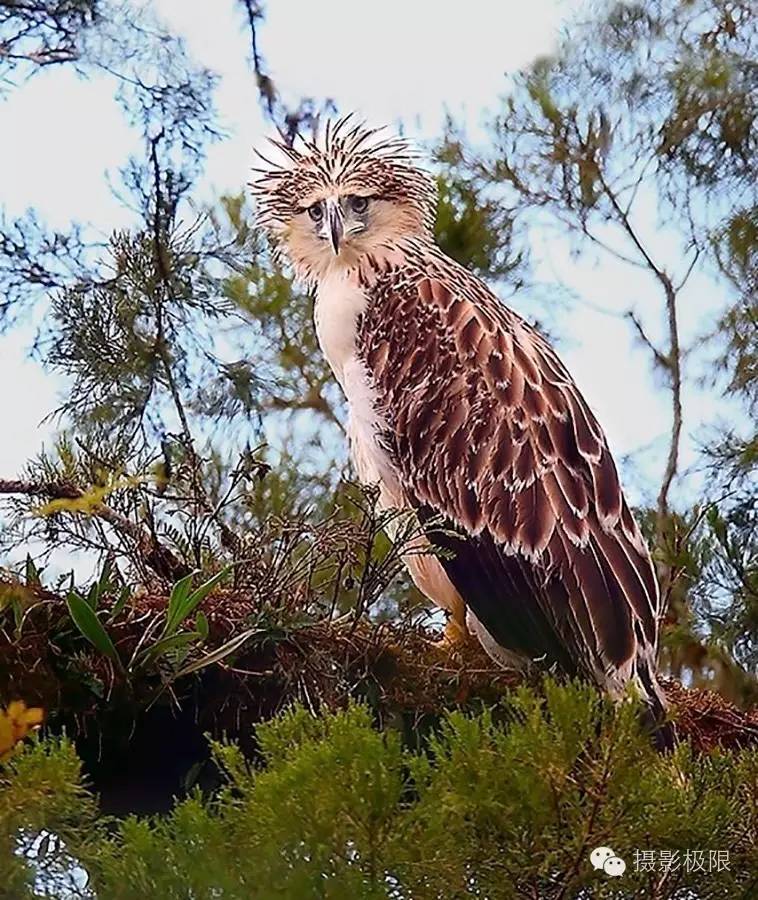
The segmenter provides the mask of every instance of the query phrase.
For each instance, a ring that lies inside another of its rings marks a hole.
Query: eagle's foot
[[[452,615],[447,620],[442,636],[437,642],[439,646],[453,650],[458,649],[466,644],[471,640],[471,636],[465,624],[465,619],[461,620]]]
[[[446,655],[458,656],[470,642],[475,638],[468,630],[465,623],[465,617],[451,614],[448,618],[441,636],[429,641],[435,650],[439,651]]]

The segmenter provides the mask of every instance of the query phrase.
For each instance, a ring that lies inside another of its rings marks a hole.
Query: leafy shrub
[[[95,814],[93,799],[81,786],[78,763],[70,743],[44,740],[14,755],[0,774],[0,859],[7,896],[29,897],[35,874],[71,872],[74,858],[90,878],[81,895],[120,900],[188,898],[404,898],[749,897],[758,877],[758,754],[752,751],[698,755],[685,743],[671,756],[658,755],[640,729],[638,711],[632,703],[615,707],[587,686],[546,682],[542,693],[521,687],[496,707],[474,716],[451,712],[421,750],[406,750],[396,730],[377,730],[368,709],[356,705],[318,717],[298,706],[257,729],[262,763],[252,768],[235,744],[214,744],[214,756],[228,778],[223,789],[207,797],[198,791],[167,814],[146,819],[105,820]],[[635,871],[635,849],[681,852],[682,867],[664,878],[659,871]],[[729,850],[729,870],[688,873],[683,862],[686,850]],[[615,879],[593,869],[588,854],[597,846],[609,846],[628,863],[625,875]],[[52,831],[58,836],[26,863],[13,848],[39,847],[39,835]]]

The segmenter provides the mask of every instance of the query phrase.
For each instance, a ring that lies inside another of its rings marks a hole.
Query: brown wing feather
[[[371,285],[371,301],[359,328],[359,351],[370,372],[389,426],[388,440],[409,499],[424,517],[441,514],[463,535],[460,540],[437,534],[434,540],[455,550],[445,569],[471,609],[500,644],[533,657],[542,657],[601,682],[613,672],[633,673],[636,659],[651,659],[655,652],[659,596],[648,551],[623,499],[616,468],[599,425],[554,351],[536,331],[501,303],[470,273],[440,255],[382,273]]]

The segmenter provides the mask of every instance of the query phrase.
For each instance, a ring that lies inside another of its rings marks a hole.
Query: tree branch
[[[669,358],[655,346],[645,331],[640,321],[632,310],[629,310],[625,316],[631,321],[644,345],[650,350],[654,357],[657,364],[668,371],[670,367]]]
[[[598,180],[619,223],[630,239],[650,270],[663,288],[667,319],[669,349],[665,356],[657,352],[638,325],[638,331],[647,345],[655,352],[657,361],[664,365],[669,375],[671,392],[672,418],[669,447],[665,469],[657,500],[659,517],[663,519],[668,513],[668,497],[673,480],[677,472],[682,428],[682,403],[681,350],[679,340],[677,308],[677,292],[668,274],[653,261],[631,224],[628,212],[621,208],[615,193],[606,181],[601,170],[597,167]]]
[[[131,539],[135,544],[140,557],[149,568],[161,578],[172,582],[188,574],[190,570],[171,550],[160,543],[156,536],[139,524],[130,520],[106,504],[101,502],[94,509],[92,514],[113,527],[115,531]],[[84,492],[71,482],[63,481],[46,482],[0,479],[0,495],[21,495],[45,498],[49,500],[75,500],[84,496]]]

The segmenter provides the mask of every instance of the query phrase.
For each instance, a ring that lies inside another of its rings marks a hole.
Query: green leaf
[[[182,607],[186,600],[191,589],[192,580],[195,573],[192,572],[175,583],[172,589],[168,605],[167,620],[164,633],[169,633],[173,632],[181,620],[180,615]]]
[[[109,615],[109,620],[112,621],[116,619],[123,609],[127,601],[132,594],[133,590],[127,583],[122,588],[118,598],[111,609]]]
[[[183,632],[165,637],[158,640],[145,651],[137,665],[140,666],[148,662],[154,662],[163,656],[174,650],[184,647],[198,640],[202,637],[197,631],[191,632]]]
[[[100,575],[97,582],[97,602],[112,588],[111,577],[113,566],[113,559],[109,554],[106,558]]]
[[[192,612],[197,605],[226,577],[230,570],[230,566],[227,566],[196,589],[187,599],[184,612],[185,616]]]
[[[175,674],[175,680],[198,670],[219,662],[237,650],[246,642],[254,637],[262,636],[267,634],[266,629],[255,628],[251,628],[239,634],[224,644],[202,657],[190,663]]]
[[[209,626],[207,618],[201,610],[196,617],[195,624],[196,629],[203,639],[207,639],[209,632]]]
[[[99,598],[99,582],[94,582],[91,586],[86,599],[88,604],[93,610],[97,609]]]
[[[39,571],[30,554],[27,554],[25,565],[25,583],[27,587],[32,586],[39,586],[41,583]]]
[[[190,576],[188,576],[177,584],[172,592],[172,596],[169,602],[169,609],[167,623],[165,631],[166,635],[172,634],[185,618],[190,615],[203,599],[225,578],[229,571],[229,567],[226,567],[213,576],[189,594],[183,587],[175,600],[174,593]]]
[[[120,665],[121,662],[117,651],[109,636],[103,627],[96,614],[88,602],[75,591],[71,590],[68,595],[66,602],[72,619],[83,636],[88,640],[104,655],[112,659]]]

